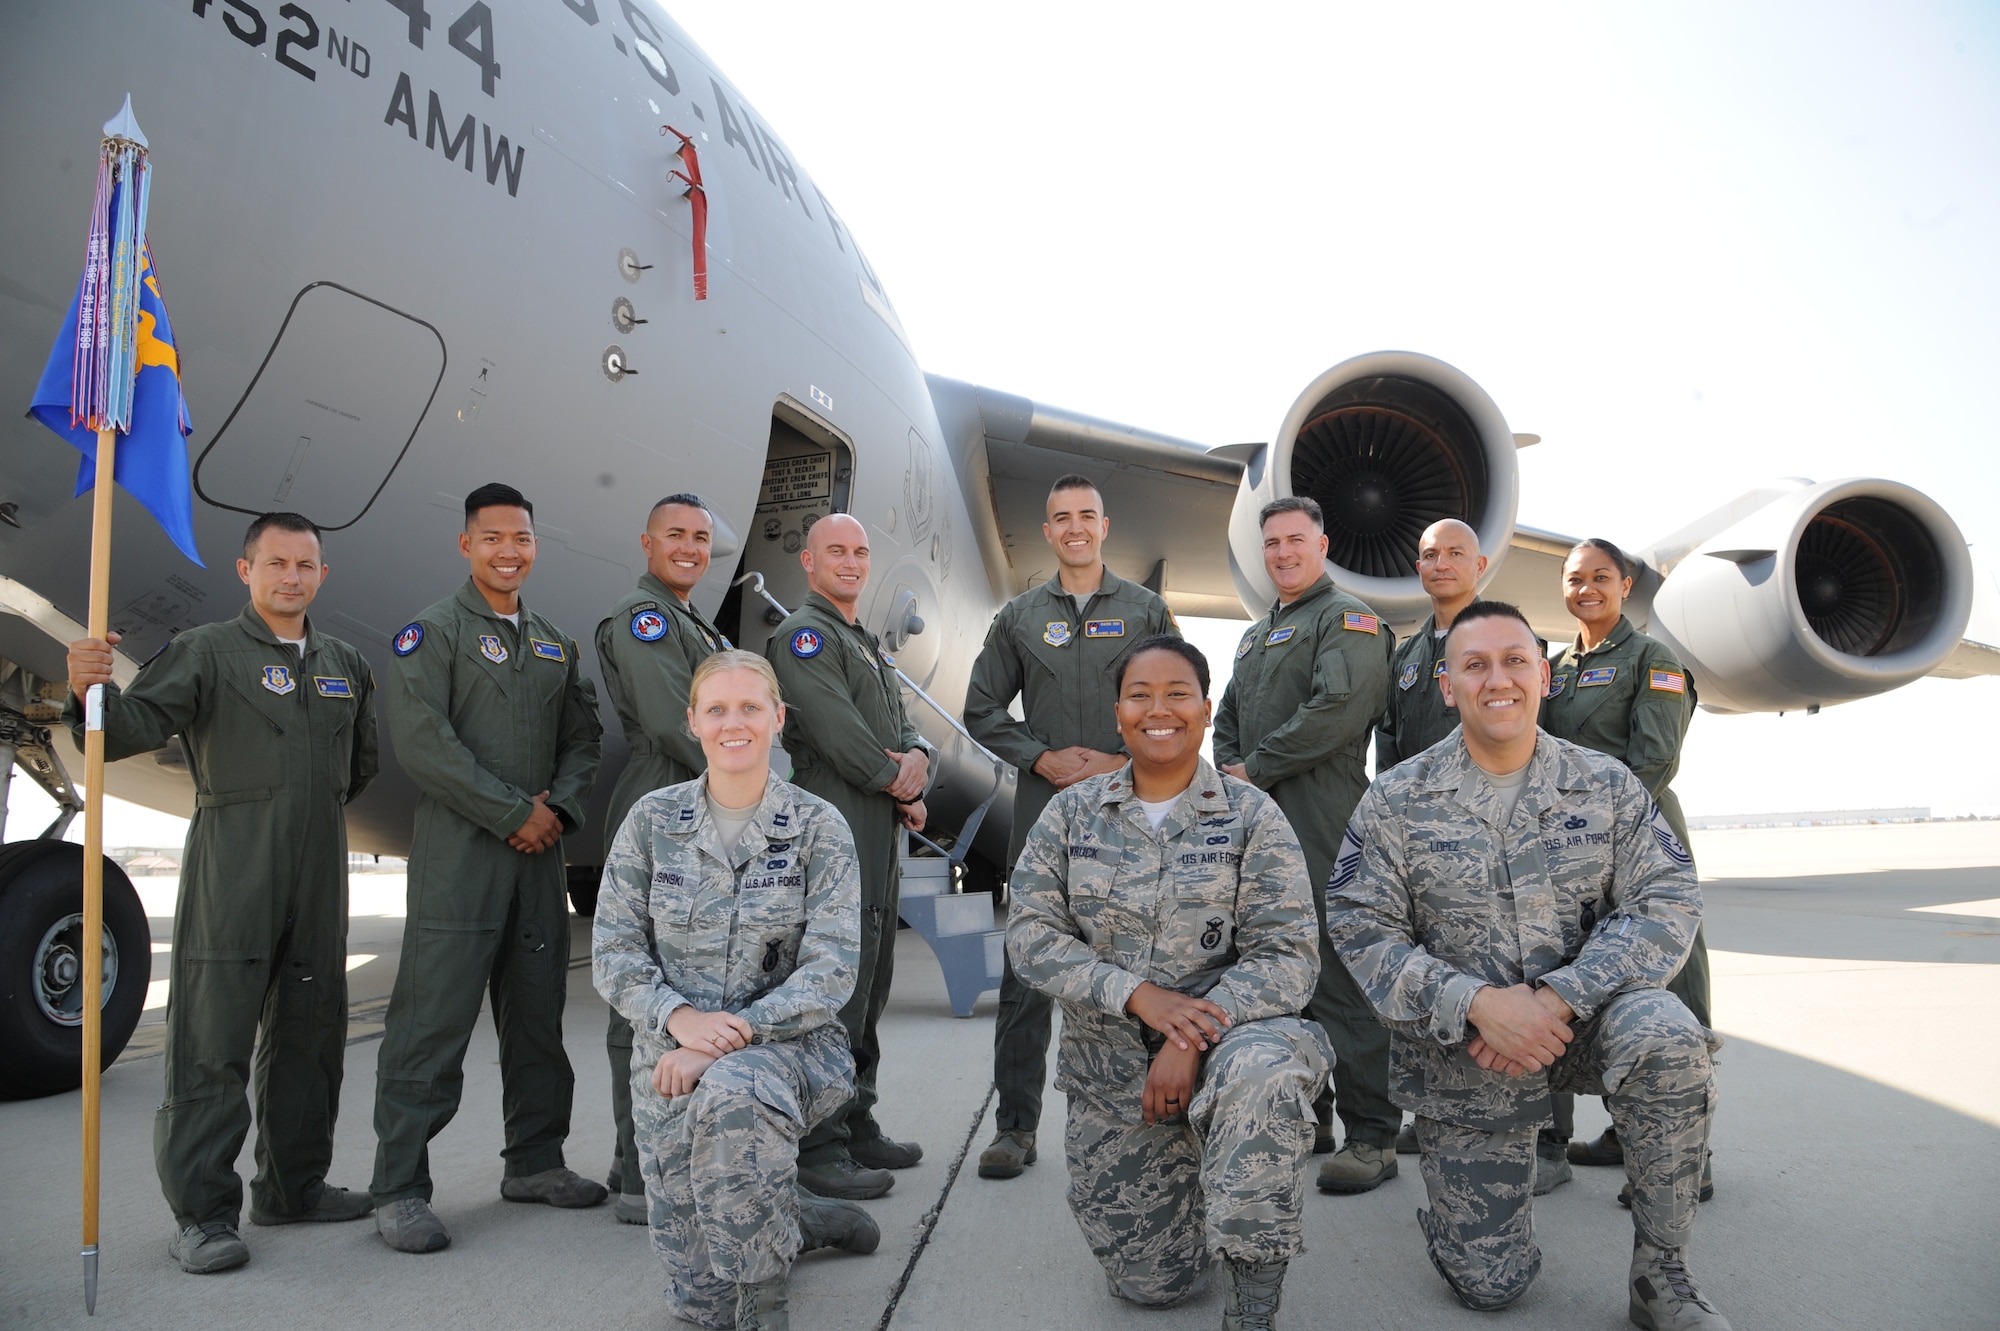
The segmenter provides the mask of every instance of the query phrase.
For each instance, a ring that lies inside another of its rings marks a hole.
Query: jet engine
[[[1497,572],[1509,548],[1518,500],[1517,443],[1495,403],[1474,381],[1450,365],[1414,352],[1377,352],[1350,359],[1319,375],[1293,403],[1271,445],[1249,450],[1229,526],[1230,568],[1239,595],[1254,616],[1276,596],[1263,567],[1258,512],[1271,499],[1297,494],[1313,498],[1322,506],[1329,543],[1328,567],[1336,583],[1397,625],[1417,624],[1430,609],[1414,568],[1422,532],[1442,518],[1458,518],[1473,527],[1490,562],[1487,579]]]
[[[1812,485],[1786,493],[1706,539],[1674,564],[1652,600],[1650,632],[1672,645],[1693,670],[1702,704],[1719,711],[1784,711],[1854,700],[1896,688],[1936,669],[1962,640],[1973,602],[1973,568],[1962,533],[1942,507],[1911,487],[1879,479],[1848,479]]]

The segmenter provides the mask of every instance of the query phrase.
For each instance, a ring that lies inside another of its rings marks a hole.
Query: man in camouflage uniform
[[[1392,1031],[1392,1096],[1415,1114],[1430,1209],[1419,1214],[1432,1261],[1465,1306],[1490,1311],[1518,1300],[1540,1270],[1530,1219],[1537,1128],[1548,1121],[1552,1090],[1603,1094],[1624,1142],[1636,1240],[1628,1280],[1630,1320],[1653,1330],[1728,1327],[1688,1274],[1685,1261],[1715,1095],[1710,1034],[1662,984],[1683,961],[1700,916],[1700,895],[1688,855],[1636,777],[1618,762],[1539,732],[1534,722],[1549,675],[1535,634],[1514,607],[1477,601],[1459,614],[1447,639],[1446,691],[1461,713],[1460,734],[1377,779],[1355,813],[1329,889],[1329,931],[1337,949]]]
[[[861,882],[848,827],[833,806],[773,777],[741,841],[725,849],[698,780],[641,797],[609,848],[593,928],[593,983],[635,1031],[629,1079],[640,1173],[646,1185],[654,1248],[668,1272],[667,1296],[673,1315],[709,1327],[738,1326],[739,1287],[782,1279],[801,1251],[833,1245],[870,1252],[879,1236],[870,1220],[836,1238],[817,1212],[836,1206],[796,1191],[798,1143],[806,1131],[840,1111],[852,1095],[854,1066],[838,1013],[852,993],[859,959]],[[667,1025],[678,1008],[741,1016],[754,1033],[750,1044],[715,1059],[690,1093],[666,1097],[655,1088],[654,1071],[668,1051],[681,1048]]]
[[[1304,1250],[1301,1222],[1305,1173],[1312,1146],[1311,1100],[1325,1079],[1333,1056],[1319,1027],[1296,1016],[1311,995],[1318,963],[1302,854],[1290,826],[1269,796],[1199,761],[1192,783],[1154,831],[1134,793],[1131,765],[1059,791],[1030,834],[1014,873],[1006,949],[1020,978],[1063,1005],[1057,1088],[1069,1095],[1066,1137],[1070,1206],[1116,1297],[1145,1306],[1172,1306],[1204,1289],[1215,1252],[1231,1267],[1232,1288],[1265,1274],[1273,1313],[1285,1263]],[[1151,1064],[1170,1041],[1133,1016],[1135,995],[1155,987],[1206,1000],[1225,1015],[1223,1034],[1207,1055],[1185,1113],[1156,1116],[1144,1100]]]
[[[1088,478],[1073,474],[1058,478],[1048,495],[1043,533],[1059,561],[1056,576],[1012,599],[995,615],[968,683],[963,719],[972,736],[1019,770],[1008,853],[1001,872],[1010,874],[1033,825],[1058,789],[1119,768],[1125,762],[1115,716],[1115,669],[1134,644],[1152,635],[1179,632],[1164,601],[1149,589],[1116,577],[1105,565],[1101,548],[1110,528],[1101,493]],[[1052,1001],[1026,984],[1005,964],[994,1031],[995,1137],[977,1161],[980,1178],[1014,1178],[1037,1159],[1036,1140],[1052,1026]],[[1008,709],[1018,695],[1023,718],[1016,720]]]
[[[1268,792],[1287,816],[1303,848],[1319,926],[1320,967],[1307,1014],[1325,1030],[1336,1056],[1332,1086],[1316,1100],[1316,1150],[1331,1151],[1331,1117],[1337,1106],[1346,1140],[1319,1171],[1318,1188],[1334,1194],[1371,1191],[1398,1173],[1393,1144],[1401,1116],[1388,1098],[1388,1033],[1325,939],[1325,885],[1339,847],[1339,833],[1368,784],[1365,765],[1369,733],[1387,700],[1393,635],[1364,603],[1337,589],[1325,571],[1326,538],[1319,504],[1307,497],[1285,497],[1265,506],[1260,516],[1265,567],[1279,593],[1275,604],[1243,636],[1214,727],[1214,756],[1221,769]]]
[[[730,644],[691,603],[690,596],[710,566],[714,519],[698,496],[682,493],[663,498],[651,510],[641,544],[647,558],[647,571],[596,628],[595,641],[606,692],[621,722],[630,755],[611,792],[605,824],[606,854],[633,802],[648,792],[692,780],[704,768],[703,752],[686,725],[689,685],[693,670],[706,657]],[[616,1194],[615,1211],[621,1222],[646,1224],[645,1188],[637,1168],[630,1092],[633,1040],[630,1022],[614,1007],[609,1010],[607,1040],[617,1152],[606,1184]]]
[[[297,513],[270,513],[250,524],[237,568],[251,599],[236,619],[195,627],[171,639],[122,691],[111,679],[115,634],[70,644],[69,677],[74,696],[64,715],[81,742],[87,687],[102,684],[106,760],[153,751],[180,734],[196,791],[174,919],[165,1055],[165,1091],[153,1127],[156,1170],[178,1226],[168,1251],[187,1273],[211,1273],[242,1265],[250,1256],[237,1231],[244,1186],[234,1167],[252,1120],[245,1084],[254,1098],[257,1134],[250,1218],[259,1225],[359,1219],[373,1209],[367,1193],[327,1183],[347,1038],[346,942],[348,923],[345,805],[368,785],[378,767],[373,673],[357,649],[317,630],[306,614],[328,571],[317,527]]]
[[[856,1093],[844,1111],[830,1115],[806,1137],[799,1151],[800,1185],[822,1196],[862,1200],[887,1193],[895,1178],[888,1170],[913,1166],[922,1158],[921,1146],[888,1139],[873,1116],[881,1051],[877,1029],[891,988],[900,883],[899,826],[922,830],[929,765],[902,702],[899,682],[875,635],[857,622],[858,601],[870,575],[866,530],[851,516],[837,513],[814,523],[800,557],[811,589],[801,606],[780,624],[765,647],[787,702],[783,747],[793,760],[795,784],[832,804],[847,821],[854,839],[861,878],[861,943],[855,986],[840,1015],[856,1061]]]
[[[1442,740],[1459,726],[1458,710],[1445,701],[1440,681],[1445,669],[1443,640],[1458,613],[1478,597],[1478,583],[1488,566],[1476,532],[1462,520],[1447,518],[1433,524],[1421,535],[1416,570],[1433,607],[1431,615],[1414,633],[1399,644],[1392,660],[1389,700],[1375,735],[1375,770],[1380,775]],[[1396,1153],[1414,1155],[1418,1149],[1413,1122],[1403,1124],[1396,1138]]]
[[[462,1092],[464,1058],[483,1000],[490,991],[499,1042],[505,1126],[503,1199],[568,1207],[595,1206],[607,1191],[564,1165],[575,1077],[561,1039],[570,934],[561,835],[580,826],[599,760],[601,730],[593,687],[582,677],[576,642],[520,599],[537,550],[531,505],[512,487],[490,483],[468,494],[458,548],[471,567],[467,582],[397,633],[388,680],[389,718],[396,756],[419,790],[408,875],[408,915],[378,1063],[375,1123],[378,1140],[373,1183],[378,1233],[398,1252],[433,1252],[450,1244],[449,1234],[430,1206],[428,1143],[456,1115]]]

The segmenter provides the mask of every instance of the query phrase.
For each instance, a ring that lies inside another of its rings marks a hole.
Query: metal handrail
[[[961,864],[979,828],[1004,786],[1008,764],[971,735],[960,719],[948,711],[890,660],[889,664],[899,680],[967,743],[994,765],[994,786],[987,796],[971,813],[952,847],[948,849],[918,832],[908,834],[945,857],[953,865]],[[732,587],[750,583],[750,588],[782,616],[787,617],[792,613],[766,589],[762,573],[753,570],[734,580]],[[939,774],[937,765],[933,763],[929,781],[934,784]]]

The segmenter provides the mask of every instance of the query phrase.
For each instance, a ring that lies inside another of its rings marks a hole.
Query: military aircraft
[[[1519,435],[1484,391],[1452,366],[1413,352],[1381,352],[1344,360],[1303,388],[1271,441],[1212,448],[923,372],[890,299],[841,215],[761,115],[652,0],[434,7],[425,0],[151,0],[118,5],[10,5],[0,27],[0,396],[24,407],[75,286],[97,126],[128,91],[151,139],[158,181],[150,227],[197,432],[190,441],[196,531],[209,566],[195,567],[121,494],[111,600],[124,680],[174,633],[239,611],[234,546],[251,514],[295,509],[325,527],[331,576],[314,608],[317,623],[384,663],[398,627],[465,576],[454,546],[464,492],[487,479],[514,483],[536,502],[543,553],[527,596],[582,640],[642,567],[635,536],[658,494],[696,490],[718,517],[716,563],[696,596],[737,644],[761,650],[779,611],[804,593],[796,553],[814,519],[848,511],[868,525],[875,572],[861,611],[925,705],[912,708],[940,756],[934,803],[943,846],[975,873],[1000,858],[1011,777],[957,726],[965,681],[992,612],[1039,571],[1041,502],[1053,477],[1079,468],[1103,476],[1120,512],[1109,561],[1185,614],[1233,617],[1269,601],[1254,514],[1272,496],[1313,494],[1329,513],[1332,574],[1402,628],[1427,610],[1412,569],[1418,533],[1446,515],[1468,520],[1494,555],[1485,590],[1521,603],[1550,637],[1568,634],[1554,571],[1570,540],[1517,523]],[[1632,612],[1683,652],[1716,710],[1807,710],[1895,688],[1920,676],[2000,673],[2000,651],[1963,640],[1974,589],[1964,538],[1939,504],[1889,479],[1761,487],[1648,548]],[[89,522],[74,492],[77,457],[28,418],[0,420],[0,775],[18,765],[72,812],[77,804],[52,727],[64,696],[64,644],[83,633]],[[81,854],[59,837],[68,818],[0,851],[0,1095],[53,1092],[77,1081]],[[128,882],[107,872],[105,1059],[115,1057],[144,1003],[147,924]],[[354,850],[396,855],[408,847],[413,791],[388,754],[385,774],[348,813]],[[107,790],[148,807],[187,814],[194,792],[172,746],[108,770]],[[594,891],[595,826],[571,842],[580,901]],[[623,749],[607,710],[606,793]]]

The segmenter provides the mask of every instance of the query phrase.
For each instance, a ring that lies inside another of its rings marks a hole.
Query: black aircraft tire
[[[571,865],[566,867],[567,881],[567,894],[577,915],[585,919],[593,919],[602,870],[595,866],[583,866]]]
[[[51,929],[82,911],[83,850],[77,844],[52,841],[24,841],[0,847],[0,1099],[25,1099],[75,1090],[82,1082],[82,1027],[59,1024],[43,1010],[42,1001],[56,992],[37,989],[38,965],[48,962]],[[105,928],[114,943],[119,963],[115,982],[101,1009],[101,1066],[108,1067],[125,1047],[143,1011],[151,973],[150,929],[142,905],[123,870],[107,858],[103,878]]]

